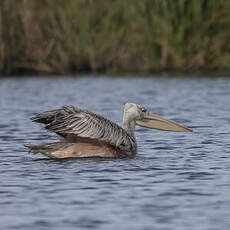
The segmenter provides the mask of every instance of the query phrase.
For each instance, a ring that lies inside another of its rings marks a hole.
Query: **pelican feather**
[[[136,144],[135,137],[131,136],[128,132],[118,125],[100,115],[91,112],[87,110],[82,110],[77,108],[73,106],[64,106],[59,109],[45,112],[31,118],[32,121],[45,124],[45,129],[51,132],[54,132],[62,136],[66,137],[70,134],[78,137],[94,139],[105,142],[119,149],[124,151],[131,152],[136,151]]]

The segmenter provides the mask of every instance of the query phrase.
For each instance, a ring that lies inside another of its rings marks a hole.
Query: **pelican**
[[[135,127],[136,125],[148,128],[168,131],[185,132],[192,132],[191,129],[171,121],[167,120],[148,111],[142,106],[132,103],[126,103],[124,108],[123,123],[122,127],[107,119],[97,114],[71,106],[64,106],[59,109],[45,112],[37,115],[31,118],[32,121],[44,124],[46,130],[57,133],[61,138],[59,142],[41,144],[39,145],[25,144],[31,154],[35,154],[40,153],[51,158],[71,158],[94,157],[98,157],[121,158],[134,156],[137,152],[137,145],[134,133]]]

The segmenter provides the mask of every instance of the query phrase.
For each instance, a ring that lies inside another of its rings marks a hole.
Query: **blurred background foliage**
[[[230,0],[120,0],[17,0],[0,0],[0,74],[24,74],[30,72],[61,74],[69,74],[82,72],[93,73],[97,72],[104,73],[138,72],[147,73],[166,71],[177,71],[182,72],[198,70],[213,71],[230,70]]]

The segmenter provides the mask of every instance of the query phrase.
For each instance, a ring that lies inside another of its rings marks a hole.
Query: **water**
[[[230,78],[193,78],[189,79],[179,78],[106,78],[66,78],[42,78],[0,79],[0,228],[6,230],[15,229],[19,230],[74,229],[146,229],[200,229],[204,230],[217,229],[229,229],[230,223],[230,84]],[[136,128],[136,133],[139,149],[138,155],[133,159],[118,159],[114,160],[102,159],[51,160],[41,155],[30,156],[22,144],[26,142],[38,143],[57,139],[54,135],[48,134],[38,125],[30,121],[29,117],[43,111],[56,108],[65,104],[71,104],[97,112],[111,119],[116,122],[121,123],[123,106],[128,101],[145,105],[150,111],[194,128],[195,133],[173,133],[157,131],[141,128]]]

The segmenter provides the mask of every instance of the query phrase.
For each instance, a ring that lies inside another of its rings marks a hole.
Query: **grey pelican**
[[[134,133],[135,127],[137,125],[148,128],[168,131],[185,132],[191,132],[192,130],[174,122],[167,120],[148,111],[142,106],[132,103],[126,103],[124,108],[123,123],[122,127],[107,119],[101,116],[86,110],[82,110],[72,106],[64,106],[59,109],[45,112],[37,115],[31,118],[32,121],[44,124],[46,129],[51,132],[54,132],[60,136],[61,140],[57,142],[41,144],[40,145],[24,144],[28,147],[31,154],[35,154],[40,153],[51,158],[70,158],[93,157],[101,157],[120,158],[130,156],[134,156],[137,152],[137,145]]]

